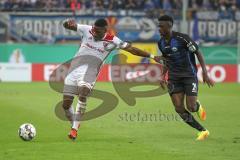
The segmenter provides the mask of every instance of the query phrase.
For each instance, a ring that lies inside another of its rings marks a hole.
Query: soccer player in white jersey
[[[73,140],[77,138],[77,132],[80,126],[80,117],[84,114],[86,107],[87,98],[91,91],[96,81],[99,72],[104,61],[111,51],[115,49],[121,49],[129,52],[134,55],[152,58],[156,61],[160,61],[160,56],[155,56],[132,46],[130,43],[122,41],[118,37],[111,35],[107,32],[108,26],[106,19],[100,19],[96,20],[93,26],[88,25],[78,24],[72,19],[66,19],[63,24],[64,28],[78,32],[82,34],[82,38],[81,45],[75,57],[71,63],[71,68],[69,73],[66,77],[64,82],[63,99],[63,106],[66,116],[72,124],[71,130],[69,134],[69,138]],[[75,113],[72,105],[73,101],[75,95],[78,96],[78,101]],[[75,117],[72,116],[75,115]]]

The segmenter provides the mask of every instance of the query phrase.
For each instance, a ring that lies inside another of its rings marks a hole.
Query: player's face
[[[97,40],[101,40],[105,35],[107,30],[106,27],[99,27],[93,26],[92,31],[93,37]]]
[[[171,26],[169,22],[167,21],[160,21],[159,24],[159,32],[161,36],[165,37],[170,34],[171,30]]]

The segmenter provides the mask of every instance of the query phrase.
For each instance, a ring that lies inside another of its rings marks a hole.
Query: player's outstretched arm
[[[168,71],[168,69],[165,63],[164,63],[162,67],[162,73],[160,79],[160,84],[161,88],[165,90],[166,87],[168,83],[166,79],[166,75]]]
[[[77,31],[77,24],[75,20],[73,19],[66,19],[63,23],[64,28],[75,31]]]
[[[210,78],[207,73],[206,65],[202,54],[200,51],[197,51],[196,56],[197,54],[197,57],[202,69],[203,82],[204,82],[205,84],[206,82],[209,87],[214,86],[214,84],[212,80]]]
[[[155,60],[156,62],[160,62],[160,60],[164,60],[165,59],[161,56],[156,56],[146,52],[142,50],[132,46],[129,44],[127,47],[123,48],[122,49],[128,52],[129,52],[134,55],[138,56],[151,58]]]

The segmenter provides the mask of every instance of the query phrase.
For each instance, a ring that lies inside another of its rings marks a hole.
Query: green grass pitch
[[[74,142],[70,141],[67,137],[70,128],[70,124],[57,118],[54,111],[55,104],[60,101],[62,96],[49,88],[48,83],[0,83],[0,160],[41,160],[45,159],[50,160],[108,160],[155,160],[159,159],[164,160],[240,160],[240,122],[239,118],[240,108],[240,84],[218,84],[213,88],[210,89],[206,86],[200,85],[199,98],[207,110],[207,121],[202,123],[210,130],[210,136],[206,141],[200,142],[195,141],[197,132],[179,120],[165,119],[154,121],[134,118],[124,117],[126,114],[131,115],[136,114],[147,115],[160,112],[166,115],[175,115],[169,96],[166,94],[162,96],[147,98],[138,98],[136,106],[130,107],[120,99],[117,107],[111,112],[98,118],[88,121],[83,122],[80,130],[78,139]],[[33,141],[27,142],[22,141],[18,136],[17,132],[20,125],[27,122],[33,123],[37,130],[37,135]],[[97,83],[96,89],[107,91],[117,95],[111,83]],[[89,102],[89,110],[92,106],[96,106],[100,101],[90,97]]]

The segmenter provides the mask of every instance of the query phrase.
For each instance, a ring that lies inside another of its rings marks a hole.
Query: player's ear
[[[172,28],[173,25],[169,20],[168,23],[167,23],[169,28]]]

